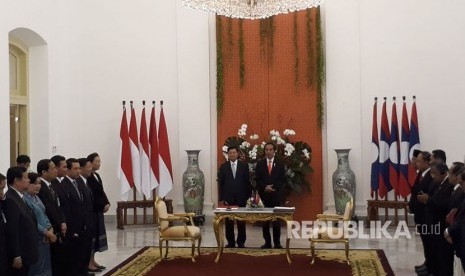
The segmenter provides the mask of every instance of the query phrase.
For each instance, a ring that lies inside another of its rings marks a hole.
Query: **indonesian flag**
[[[119,160],[118,164],[120,164],[117,171],[117,176],[120,181],[121,185],[121,200],[128,200],[129,192],[134,186],[132,167],[131,154],[127,121],[126,110],[127,109],[123,108],[123,113],[121,122],[120,133],[120,140],[121,140]]]
[[[386,101],[384,101],[382,109],[381,122],[380,148],[380,153],[379,157],[380,161],[379,182],[379,194],[381,198],[385,197],[388,191],[390,191],[392,188],[389,181],[389,149],[390,135],[388,122],[386,108]]]
[[[165,197],[168,192],[172,189],[173,185],[173,178],[171,161],[169,143],[166,123],[163,110],[163,106],[161,106],[161,111],[160,116],[158,138],[159,145],[160,167],[160,177],[159,188],[158,192],[160,197]]]
[[[410,128],[409,143],[409,160],[411,160],[413,156],[413,151],[416,149],[420,149],[420,143],[419,130],[417,114],[416,102],[414,101],[412,105],[411,118]],[[410,186],[413,186],[416,176],[416,168],[414,164],[409,164],[409,175],[408,179],[409,179]]]
[[[138,146],[139,142],[137,128],[135,112],[134,108],[131,105],[131,117],[129,129],[130,147],[131,151],[132,169],[133,173],[134,185],[139,193],[140,191],[141,193],[141,179],[140,160],[140,156]]]
[[[391,186],[394,188],[395,192],[396,198],[399,193],[398,189],[399,175],[399,163],[400,149],[398,132],[399,132],[398,128],[398,124],[397,109],[395,100],[392,105],[391,122],[390,145],[389,158],[390,162],[389,171],[389,178]]]
[[[372,136],[372,148],[371,146],[372,154],[371,177],[371,196],[373,199],[373,196],[376,191],[377,194],[379,187],[379,140],[378,136],[377,115],[377,101],[375,101],[373,108],[373,113]]]
[[[410,194],[411,190],[408,179],[408,169],[410,161],[409,156],[409,135],[410,131],[409,128],[409,124],[407,110],[405,101],[404,99],[402,110],[402,116],[401,121],[402,119],[401,137],[400,156],[400,160],[399,189],[399,193],[402,197],[406,198]]]
[[[155,106],[153,106],[151,112],[150,122],[149,137],[150,159],[150,185],[153,190],[159,185],[160,178],[159,165],[159,150],[157,133],[157,129],[155,115]]]
[[[145,106],[142,111],[141,117],[140,130],[140,135],[139,140],[140,138],[139,148],[140,156],[141,178],[141,187],[143,193],[147,199],[151,199],[152,195],[152,189],[150,183],[150,170],[149,149],[149,145],[147,129],[145,111]]]

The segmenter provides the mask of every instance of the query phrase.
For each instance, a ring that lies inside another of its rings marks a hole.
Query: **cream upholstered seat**
[[[345,253],[347,261],[347,264],[350,264],[349,255],[349,237],[347,229],[348,229],[351,217],[352,217],[353,203],[353,197],[350,197],[350,199],[347,203],[345,209],[344,215],[342,216],[335,214],[318,214],[316,222],[318,226],[314,230],[311,235],[310,241],[310,245],[312,257],[312,265],[315,261],[315,243],[345,243]]]
[[[162,249],[163,241],[165,241],[166,247],[165,258],[167,258],[168,252],[168,240],[184,240],[191,241],[192,245],[192,261],[195,262],[194,254],[195,252],[195,241],[198,240],[198,253],[200,256],[201,233],[200,228],[194,225],[193,221],[194,213],[186,213],[168,214],[165,202],[161,198],[157,197],[155,201],[155,208],[157,215],[157,219],[159,231],[159,241],[160,257],[162,260]],[[170,222],[182,222],[184,225],[170,226]]]

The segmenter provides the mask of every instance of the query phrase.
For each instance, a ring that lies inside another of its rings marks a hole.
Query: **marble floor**
[[[158,233],[156,227],[152,226],[134,226],[126,227],[125,230],[117,230],[115,223],[106,223],[108,239],[109,250],[101,253],[96,253],[96,260],[110,269],[114,267],[144,246],[154,246],[158,245]],[[350,248],[365,249],[383,249],[396,276],[397,275],[415,275],[413,267],[423,262],[422,244],[419,237],[413,234],[411,238],[402,237],[388,239],[366,238],[358,238],[350,241]],[[212,227],[211,218],[207,217],[203,226],[201,226],[202,234],[202,246],[207,247],[216,247],[216,242]],[[246,247],[259,247],[263,242],[261,231],[261,227],[251,225],[247,224],[247,236]],[[309,244],[308,240],[303,240],[295,239],[291,241],[291,248],[308,248]],[[343,248],[343,245],[321,245],[321,247],[328,248]],[[185,242],[174,242],[173,246],[190,246]],[[388,228],[387,231],[392,237],[395,232],[396,228]],[[282,244],[285,245],[285,232],[283,229],[282,238]],[[414,229],[409,229],[411,233]]]

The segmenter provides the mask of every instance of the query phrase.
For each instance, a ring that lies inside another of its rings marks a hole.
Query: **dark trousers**
[[[51,261],[52,271],[52,275],[57,276],[66,276],[66,273],[64,265],[65,259],[65,253],[62,241],[60,239],[56,241],[58,242],[53,243],[50,245]]]
[[[71,236],[66,239],[64,247],[65,249],[65,266],[66,270],[65,275],[68,276],[73,276],[88,275],[88,265],[89,261],[87,259],[87,253],[88,245],[85,238],[81,237],[73,237]]]
[[[428,272],[434,275],[439,276],[453,276],[453,258],[454,254],[452,245],[447,242],[442,235],[427,235],[427,244],[428,242],[427,251],[427,263]]]
[[[281,231],[281,226],[280,221],[277,220],[272,222],[273,234],[273,240],[274,246],[281,245],[280,241]],[[270,221],[264,221],[262,225],[263,238],[264,238],[266,244],[271,246],[270,224]]]
[[[225,219],[225,230],[226,238],[228,242],[228,245],[232,245],[231,246],[235,245],[234,220],[229,219]],[[237,245],[240,246],[245,244],[246,238],[246,222],[244,221],[237,221],[236,220],[238,233],[237,238]]]
[[[28,276],[29,266],[27,266],[23,265],[21,269],[16,269],[10,266],[9,270],[7,275],[12,276]]]

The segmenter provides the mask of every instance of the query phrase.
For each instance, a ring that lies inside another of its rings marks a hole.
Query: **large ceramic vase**
[[[337,155],[338,165],[336,170],[333,174],[332,179],[334,198],[335,202],[335,206],[337,214],[342,215],[344,214],[346,204],[352,196],[355,201],[355,193],[356,189],[355,176],[354,172],[350,169],[349,160],[349,155],[350,149],[335,149]]]
[[[196,214],[196,216],[201,216],[203,213],[205,180],[203,172],[199,168],[198,158],[200,150],[186,150],[188,157],[188,165],[186,170],[183,174],[183,192],[184,206],[185,212],[191,212]]]

